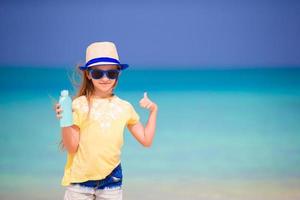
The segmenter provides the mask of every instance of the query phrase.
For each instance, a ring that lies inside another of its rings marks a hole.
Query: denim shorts
[[[89,180],[85,182],[75,183],[70,183],[73,185],[78,185],[91,188],[98,189],[110,189],[120,187],[122,186],[122,180],[123,178],[121,164],[119,164],[105,179],[97,180]]]

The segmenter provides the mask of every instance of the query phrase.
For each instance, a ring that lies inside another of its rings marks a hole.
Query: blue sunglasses
[[[88,70],[93,79],[101,79],[104,75],[108,78],[110,79],[114,79],[118,78],[120,71],[118,70],[106,70],[94,69],[90,69]]]

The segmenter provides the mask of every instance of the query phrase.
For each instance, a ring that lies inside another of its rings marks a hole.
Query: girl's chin
[[[111,92],[111,87],[104,88],[102,87],[103,88],[98,88],[97,87],[98,91],[106,93]]]

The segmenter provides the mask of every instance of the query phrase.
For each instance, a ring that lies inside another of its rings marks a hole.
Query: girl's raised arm
[[[156,126],[156,120],[157,116],[158,106],[147,97],[147,93],[144,93],[144,98],[140,101],[140,105],[141,107],[149,109],[150,111],[149,117],[147,123],[145,127],[139,122],[136,124],[127,126],[132,135],[136,138],[138,142],[140,142],[143,146],[148,147],[150,147],[152,144],[154,138]]]
[[[75,125],[74,125],[67,127],[63,127],[61,128],[62,140],[64,148],[71,154],[77,153],[76,152],[78,148],[80,136],[79,134],[80,128]],[[56,116],[59,120],[62,116],[61,114],[63,111],[61,108],[59,103],[58,102],[55,106]]]

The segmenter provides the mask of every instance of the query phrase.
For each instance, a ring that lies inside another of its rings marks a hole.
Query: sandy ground
[[[204,182],[196,181],[188,183],[179,181],[177,182],[169,182],[154,180],[150,181],[134,180],[128,180],[123,187],[123,199],[134,200],[149,200],[164,199],[181,200],[185,199],[194,200],[194,199],[201,200],[300,200],[300,180],[293,180],[276,182],[260,181],[239,182],[235,181],[206,181]],[[49,185],[48,190],[46,186],[41,185],[31,189],[19,188],[11,188],[6,190],[0,189],[0,199],[11,200],[21,199],[24,200],[44,200],[63,199],[64,187]]]

